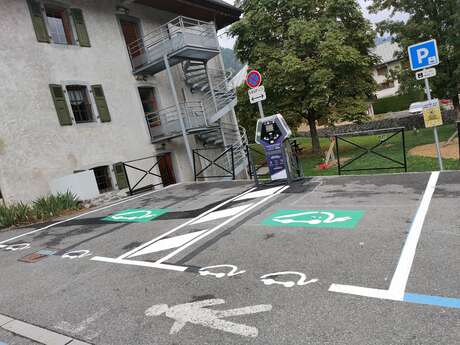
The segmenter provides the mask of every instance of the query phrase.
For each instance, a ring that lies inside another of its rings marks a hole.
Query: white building
[[[60,185],[65,177],[72,179],[73,174],[87,170],[93,170],[100,192],[125,188],[129,180],[144,176],[144,172],[129,173],[127,179],[121,162],[152,156],[149,162],[138,161],[146,172],[156,162],[151,172],[139,185],[165,185],[194,178],[192,150],[206,146],[221,147],[242,142],[233,109],[237,101],[232,89],[227,86],[215,30],[233,23],[241,14],[240,10],[219,0],[1,0],[0,7],[2,20],[0,60],[1,83],[0,88],[0,192],[6,202],[29,201],[50,192],[58,180]]]
[[[390,77],[390,71],[399,68],[401,65],[400,61],[395,55],[400,51],[400,47],[389,40],[378,45],[373,49],[372,53],[378,57],[379,57],[380,61],[374,68],[373,75],[374,79],[378,85],[376,96],[378,98],[382,98],[396,95],[399,90],[399,84],[398,80],[392,80]]]

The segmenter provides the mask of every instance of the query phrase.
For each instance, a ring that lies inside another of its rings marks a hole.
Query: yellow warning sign
[[[427,128],[438,126],[440,126],[443,124],[442,115],[440,107],[439,102],[437,99],[433,99],[435,100],[428,101],[423,104],[423,113],[425,125],[426,129]]]

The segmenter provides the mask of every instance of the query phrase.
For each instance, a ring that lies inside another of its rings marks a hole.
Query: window
[[[92,169],[94,173],[96,180],[97,185],[100,193],[104,193],[112,190],[113,189],[108,166],[99,166],[101,167],[96,167]]]
[[[379,90],[382,90],[392,88],[395,86],[394,81],[386,81],[380,84],[379,85]]]
[[[48,25],[49,30],[49,34],[53,42],[59,44],[74,44],[71,22],[68,14],[66,10],[67,9],[45,5],[45,14]]]
[[[88,96],[87,87],[79,85],[70,85],[66,87],[70,104],[74,117],[76,123],[92,122],[94,120]]]
[[[39,42],[53,43],[67,45],[79,45],[83,47],[91,47],[90,42],[82,10],[75,8],[68,8],[36,0],[27,0],[36,37]]]
[[[386,65],[384,66],[378,67],[377,70],[377,75],[381,76],[385,76],[386,75],[388,70],[387,71],[387,67]]]

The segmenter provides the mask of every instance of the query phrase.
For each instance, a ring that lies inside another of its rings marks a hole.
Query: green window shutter
[[[59,122],[61,126],[68,125],[72,125],[72,121],[64,94],[63,90],[61,85],[51,84],[49,86],[54,102]]]
[[[85,47],[89,47],[91,46],[87,29],[85,23],[82,11],[80,9],[72,8],[70,11],[75,27],[79,43],[80,46]]]
[[[116,179],[119,190],[120,189],[128,188],[128,182],[124,167],[123,168],[123,163],[117,163],[113,165],[114,172]]]
[[[111,118],[110,114],[102,87],[102,85],[93,85],[92,87],[92,91],[96,104],[101,122],[110,122]]]
[[[28,3],[33,25],[38,42],[50,42],[50,40],[45,21],[41,10],[41,6],[39,2],[34,0],[27,0]]]

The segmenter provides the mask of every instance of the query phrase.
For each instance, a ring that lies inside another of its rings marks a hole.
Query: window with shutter
[[[128,182],[125,170],[123,166],[123,163],[117,163],[113,165],[113,167],[115,176],[118,187],[120,189],[128,188]]]
[[[94,98],[101,122],[110,122],[111,120],[110,112],[109,111],[106,100],[103,90],[102,85],[93,85],[92,88]]]
[[[39,42],[45,42],[49,43],[50,39],[45,21],[42,11],[41,3],[37,1],[33,0],[27,0],[29,8],[36,37]]]
[[[70,11],[72,16],[75,27],[75,30],[77,34],[79,45],[83,47],[89,47],[91,46],[88,33],[84,19],[82,11],[80,9],[72,8]]]
[[[66,101],[64,93],[61,85],[50,84],[50,89],[55,106],[59,122],[61,126],[68,125],[72,125],[72,121]]]

